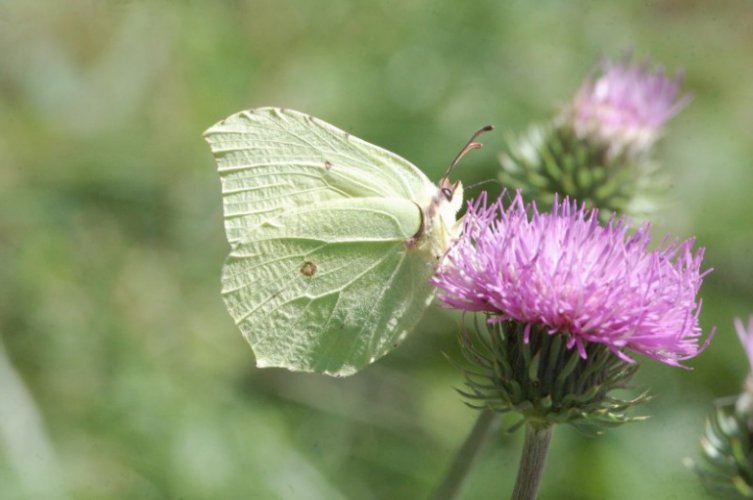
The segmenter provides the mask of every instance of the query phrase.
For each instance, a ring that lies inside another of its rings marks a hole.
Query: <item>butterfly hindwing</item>
[[[277,366],[299,371],[312,371],[334,375],[348,375],[367,365],[393,348],[421,317],[433,294],[428,279],[432,269],[421,255],[411,251],[406,243],[419,229],[421,222],[420,210],[413,202],[399,198],[370,197],[328,201],[315,206],[289,210],[251,230],[247,238],[236,245],[227,260],[223,273],[223,293],[228,309],[255,352],[258,366]]]

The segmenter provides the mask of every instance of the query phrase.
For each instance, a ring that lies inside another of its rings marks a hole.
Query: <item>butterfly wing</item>
[[[388,151],[361,140],[321,120],[296,111],[276,108],[262,108],[234,114],[206,131],[205,137],[215,157],[221,179],[226,233],[231,245],[246,238],[249,229],[282,212],[302,206],[313,206],[327,200],[364,197],[396,197],[414,201],[421,207],[426,207],[437,188],[422,172],[406,160]]]
[[[420,220],[415,204],[402,199],[355,198],[323,202],[315,208],[309,207],[284,212],[281,216],[252,230],[249,238],[236,246],[228,257],[223,272],[223,293],[229,311],[255,352],[258,366],[276,366],[298,371],[311,371],[336,375],[349,375],[387,353],[416,324],[434,293],[428,282],[432,269],[423,256],[409,250],[405,243],[419,228]]]
[[[428,281],[433,267],[433,256],[408,244],[423,226],[422,206],[428,206],[436,189],[418,169],[402,158],[358,139],[319,120],[294,111],[266,108],[237,114],[209,129],[205,135],[217,160],[222,182],[226,234],[233,248],[223,270],[223,295],[229,311],[255,352],[258,365],[283,367],[296,371],[310,371],[336,375],[349,375],[387,353],[415,326],[434,295]]]

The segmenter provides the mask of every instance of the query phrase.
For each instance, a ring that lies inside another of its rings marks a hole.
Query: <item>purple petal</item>
[[[439,289],[439,297],[447,306],[467,311],[479,311],[525,323],[525,333],[534,325],[568,337],[567,344],[585,354],[584,342],[602,342],[623,359],[631,359],[621,351],[629,349],[674,366],[701,353],[708,341],[699,345],[702,335],[698,322],[701,303],[696,297],[704,275],[700,269],[704,249],[693,250],[693,239],[680,242],[667,238],[649,252],[650,226],[645,224],[632,233],[623,219],[613,219],[606,225],[598,224],[598,212],[570,200],[556,201],[550,213],[539,213],[533,204],[525,205],[519,192],[506,208],[502,202],[504,195],[489,205],[485,195],[470,203],[464,221],[464,234],[449,250],[432,280]]]

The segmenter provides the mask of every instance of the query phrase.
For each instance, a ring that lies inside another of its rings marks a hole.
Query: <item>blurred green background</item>
[[[476,418],[454,392],[462,378],[440,353],[457,354],[454,336],[459,319],[434,307],[401,348],[356,376],[341,380],[255,368],[251,352],[226,313],[219,292],[220,269],[228,248],[222,231],[219,181],[201,131],[225,116],[248,107],[275,105],[303,110],[406,157],[436,180],[473,130],[492,122],[499,130],[484,137],[485,148],[468,156],[456,174],[467,184],[494,177],[505,131],[522,131],[529,122],[550,119],[601,57],[629,50],[684,71],[695,101],[671,123],[658,155],[672,176],[671,203],[657,216],[657,234],[695,235],[707,251],[706,266],[716,268],[703,286],[703,329],[720,326],[716,339],[689,371],[646,362],[636,378],[658,396],[640,411],[653,417],[590,439],[567,427],[556,430],[541,497],[545,499],[704,499],[698,480],[680,461],[694,455],[712,399],[736,392],[749,367],[732,329],[732,317],[753,312],[753,139],[753,5],[748,1],[543,1],[317,0],[185,1],[0,0],[0,334],[0,498],[193,498],[414,499],[428,495]],[[494,436],[468,480],[463,498],[505,498],[511,490],[522,440],[522,433]]]

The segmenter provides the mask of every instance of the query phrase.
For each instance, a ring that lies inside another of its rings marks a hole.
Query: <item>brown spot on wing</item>
[[[301,274],[302,274],[307,277],[311,277],[312,276],[316,273],[317,269],[317,268],[316,264],[310,261],[305,261],[300,270]]]

